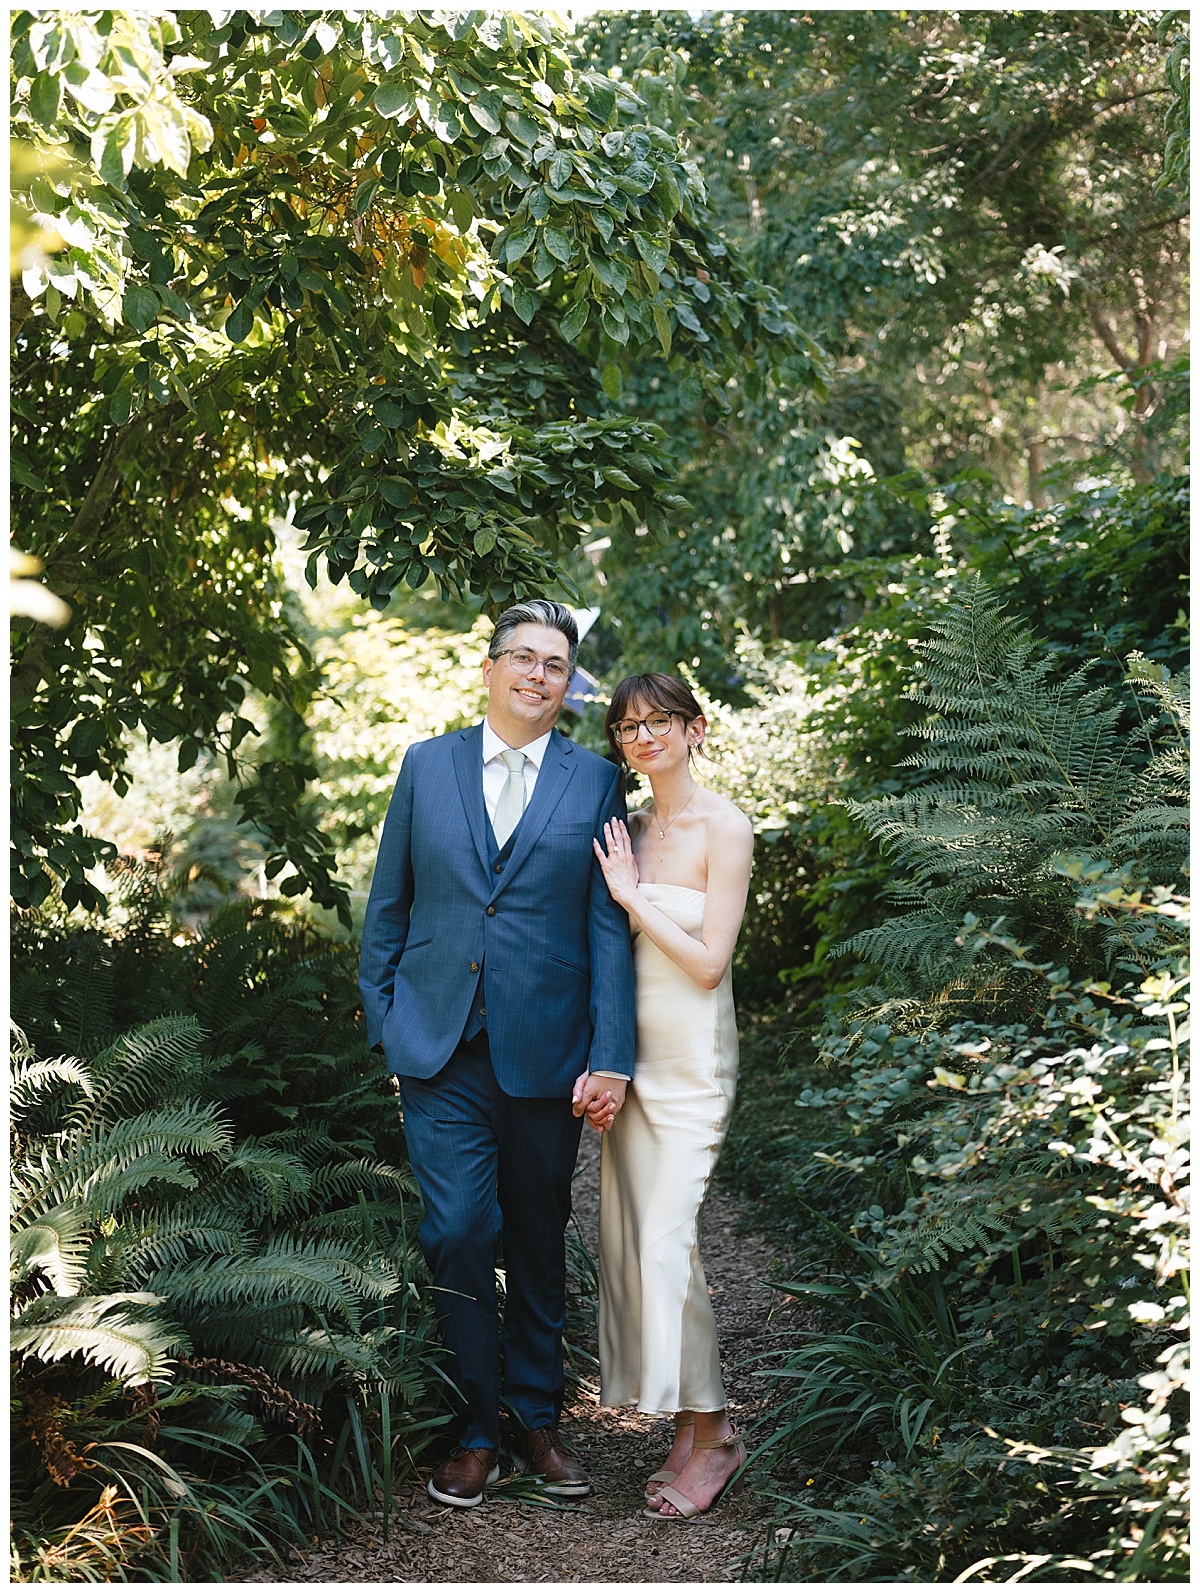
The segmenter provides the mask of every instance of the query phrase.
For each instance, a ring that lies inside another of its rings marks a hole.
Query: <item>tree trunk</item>
[[[1046,508],[1046,497],[1042,481],[1044,466],[1045,438],[1039,434],[1028,439],[1027,446],[1027,496],[1032,509],[1039,510]]]
[[[1154,384],[1143,375],[1153,362],[1156,327],[1156,306],[1152,303],[1136,315],[1135,323],[1137,340],[1136,351],[1131,353],[1123,347],[1101,304],[1094,300],[1089,304],[1089,315],[1094,331],[1121,370],[1137,383],[1132,410],[1131,469],[1135,480],[1144,484],[1153,478],[1145,431],[1145,419],[1153,406]]]

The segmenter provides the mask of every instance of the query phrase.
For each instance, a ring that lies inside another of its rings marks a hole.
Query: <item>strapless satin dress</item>
[[[672,1414],[681,1410],[717,1411],[725,1407],[715,1320],[699,1252],[700,1213],[732,1113],[738,1064],[738,1039],[730,970],[715,990],[704,990],[643,934],[635,935],[638,1043],[636,1071],[623,1108],[602,1141],[600,1222],[599,1331],[602,1406],[636,1406],[645,1413]],[[644,883],[637,889],[692,937],[701,938],[706,893],[677,885]]]

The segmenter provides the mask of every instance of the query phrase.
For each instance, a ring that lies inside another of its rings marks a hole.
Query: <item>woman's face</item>
[[[637,773],[648,775],[671,770],[687,763],[690,748],[698,745],[704,733],[705,722],[702,716],[688,723],[679,712],[673,713],[639,699],[633,703],[613,730],[625,733],[620,738],[620,748],[630,767]]]

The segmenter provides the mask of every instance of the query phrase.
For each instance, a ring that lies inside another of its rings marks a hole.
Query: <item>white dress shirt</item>
[[[483,790],[485,805],[489,821],[493,822],[501,793],[508,777],[508,770],[501,753],[509,749],[508,745],[495,731],[485,717],[482,734]],[[552,731],[519,748],[525,755],[524,773],[526,806],[530,803]],[[628,1079],[629,1075],[596,1069],[597,1076],[602,1076]]]
[[[509,747],[485,719],[483,726],[482,748],[483,764],[483,793],[489,821],[493,822],[500,796],[508,777],[508,769],[501,756]],[[525,807],[529,806],[552,731],[548,732],[519,749],[524,755]]]

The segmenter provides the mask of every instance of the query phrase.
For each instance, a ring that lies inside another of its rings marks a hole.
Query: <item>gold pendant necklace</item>
[[[688,798],[678,811],[667,822],[664,827],[658,817],[656,804],[653,810],[655,821],[658,826],[659,839],[664,839],[667,831],[676,820],[686,809],[699,787],[694,783],[693,789]]]

